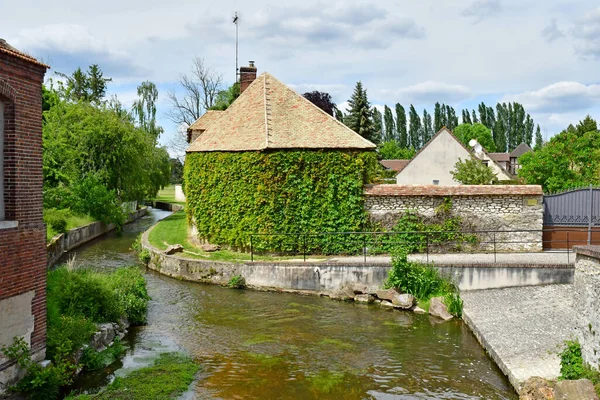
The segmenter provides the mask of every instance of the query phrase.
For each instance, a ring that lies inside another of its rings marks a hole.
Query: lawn
[[[151,245],[160,250],[165,250],[169,245],[180,244],[184,247],[184,255],[189,258],[219,261],[240,262],[246,262],[251,261],[251,255],[248,253],[244,253],[227,250],[221,250],[213,252],[206,252],[195,246],[188,240],[188,233],[187,218],[184,211],[179,211],[160,221],[150,232],[148,238]],[[254,260],[269,261],[291,259],[299,257],[274,257],[254,255]]]
[[[177,204],[181,205],[185,205],[185,202],[180,202],[175,200],[175,186],[173,185],[169,185],[159,191],[156,197],[152,200],[169,203]]]
[[[66,230],[68,230],[84,226],[91,223],[96,221],[95,219],[89,216],[85,215],[76,215],[68,213],[65,218],[67,223],[66,226]],[[60,233],[54,230],[49,223],[47,226],[47,237],[46,239],[48,243],[52,238]]]

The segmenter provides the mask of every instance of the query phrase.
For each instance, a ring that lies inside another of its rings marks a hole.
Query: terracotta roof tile
[[[28,61],[32,63],[49,69],[49,66],[40,62],[33,57],[22,52],[13,47],[6,42],[6,40],[0,38],[0,52],[11,55],[24,60]]]
[[[332,117],[267,73],[262,73],[212,125],[190,145],[186,152],[231,151],[246,151],[274,149],[376,149],[375,145],[362,137]]]
[[[366,195],[373,196],[468,196],[491,195],[542,195],[543,191],[541,185],[466,185],[450,186],[428,185],[408,185],[381,184],[377,185],[366,185],[364,191]]]
[[[411,160],[381,160],[380,163],[387,169],[392,170],[398,172],[402,171],[410,161]]]
[[[187,131],[198,130],[205,130],[221,116],[224,111],[218,110],[208,110],[189,127]]]

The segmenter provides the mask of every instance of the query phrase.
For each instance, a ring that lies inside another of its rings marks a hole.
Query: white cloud
[[[587,85],[576,82],[558,82],[535,91],[530,91],[518,94],[506,95],[501,101],[515,101],[523,104],[527,111],[543,113],[563,113],[580,110],[586,110],[598,104],[600,100],[600,85],[593,84]]]
[[[427,81],[397,90],[385,89],[381,91],[381,96],[386,98],[397,99],[396,101],[417,104],[425,104],[429,105],[436,102],[453,103],[462,101],[472,97],[472,91],[467,87],[462,85],[431,81]]]
[[[600,59],[600,7],[588,13],[581,19],[575,22],[575,23],[572,33],[575,40],[575,51],[583,58]]]
[[[500,0],[477,0],[471,4],[461,12],[461,15],[472,18],[475,24],[483,21],[483,20],[496,15],[502,10],[502,6]]]
[[[566,36],[558,27],[556,19],[552,19],[550,23],[542,30],[542,36],[547,42],[551,43],[557,40]]]

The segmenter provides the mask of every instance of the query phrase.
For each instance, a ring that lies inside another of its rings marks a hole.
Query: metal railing
[[[593,230],[594,235],[588,238],[588,231],[574,228],[537,230],[483,230],[461,231],[417,231],[395,232],[317,232],[289,233],[256,233],[250,235],[250,247],[251,261],[255,262],[255,256],[302,257],[304,262],[311,256],[362,256],[365,264],[369,256],[387,255],[402,246],[412,254],[424,254],[428,263],[432,254],[493,254],[495,264],[499,253],[538,253],[544,250],[567,254],[567,262],[569,263],[573,245],[600,244],[600,229]]]

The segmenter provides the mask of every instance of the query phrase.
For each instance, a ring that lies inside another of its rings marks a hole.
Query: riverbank
[[[47,266],[49,268],[56,264],[64,254],[101,236],[116,229],[116,224],[106,224],[99,222],[93,222],[84,226],[72,229],[66,232],[53,237],[51,241],[47,244],[46,248],[48,256]],[[138,210],[131,212],[125,222],[126,225],[146,215],[148,211],[147,207],[143,207]]]

